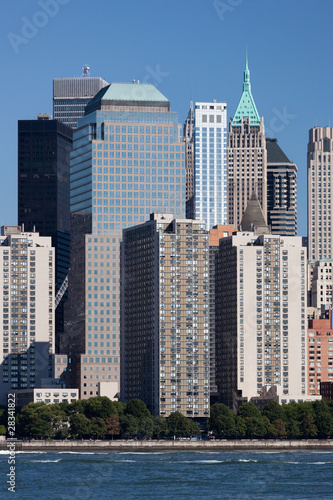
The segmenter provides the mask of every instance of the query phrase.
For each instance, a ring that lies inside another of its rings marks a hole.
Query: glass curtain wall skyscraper
[[[194,131],[195,158],[194,163],[195,174],[194,189],[194,218],[200,220],[205,220],[207,225],[207,230],[218,224],[225,224],[227,221],[227,161],[226,157],[227,137],[227,106],[226,102],[214,102],[199,102],[195,103],[194,117],[195,124]],[[189,212],[187,216],[193,216]]]
[[[81,399],[98,395],[98,385],[100,381],[119,382],[120,302],[119,292],[120,264],[120,243],[123,228],[147,221],[151,212],[170,212],[179,218],[185,217],[185,167],[184,148],[177,113],[170,111],[170,102],[152,84],[112,84],[100,91],[86,108],[86,114],[79,122],[79,128],[74,134],[74,148],[71,161],[71,186],[72,254],[67,319],[68,345],[64,347],[64,352],[69,352],[76,360],[76,384],[80,389]]]
[[[55,281],[57,293],[67,275],[70,264],[70,156],[72,149],[72,143],[73,129],[56,120],[51,120],[49,114],[39,114],[37,120],[18,120],[18,224],[29,232],[38,231],[41,236],[52,236],[52,244],[55,249]],[[64,323],[64,302],[67,297],[66,293],[56,309],[56,352],[59,352],[60,337],[63,333]]]

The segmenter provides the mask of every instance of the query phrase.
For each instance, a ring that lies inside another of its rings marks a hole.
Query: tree
[[[137,418],[132,415],[124,415],[120,417],[121,434],[128,437],[129,436],[137,436],[138,433],[139,421]]]
[[[258,408],[251,402],[247,402],[240,406],[238,410],[237,415],[243,418],[250,417],[258,418],[260,419],[262,415]]]
[[[210,416],[208,423],[209,428],[216,436],[223,437],[229,437],[235,435],[235,420],[233,412],[226,405],[222,404],[215,404],[211,407]]]
[[[186,418],[183,414],[177,411],[173,413],[167,418],[168,430],[170,436],[185,437],[190,436],[194,434],[200,434],[200,429],[198,425],[190,419]]]
[[[69,420],[70,424],[70,432],[72,437],[77,438],[81,438],[89,436],[91,431],[90,427],[90,423],[89,419],[83,414],[81,413],[77,413],[72,415],[71,415]]]
[[[168,435],[168,430],[167,419],[161,415],[157,415],[154,419],[154,424],[153,428],[154,434],[157,438],[164,437]]]
[[[141,440],[145,438],[150,437],[153,435],[154,425],[154,421],[152,416],[151,415],[144,418],[143,418],[139,421],[138,432],[138,436]]]
[[[314,401],[313,407],[315,414],[315,424],[318,430],[318,437],[322,439],[327,439],[333,435],[333,418],[325,401]]]
[[[280,418],[279,418],[274,421],[274,425],[276,430],[276,436],[280,438],[286,438],[288,434],[286,428],[285,422]]]
[[[274,423],[277,419],[284,420],[285,418],[284,407],[278,404],[276,401],[272,400],[265,407],[262,412],[262,415],[267,417],[271,423]]]
[[[0,435],[5,435],[6,433],[6,427],[4,425],[0,425]]]
[[[120,434],[120,425],[118,416],[111,414],[106,420],[107,429],[107,433],[111,435],[113,440],[113,436],[116,436]]]
[[[65,413],[58,404],[48,405],[44,403],[29,403],[22,411],[18,419],[19,434],[36,438],[54,438],[57,432],[66,425],[67,418]]]
[[[104,396],[100,397],[89,398],[86,403],[84,410],[85,416],[90,419],[94,417],[99,417],[103,419],[107,418],[112,414],[116,413],[114,408],[113,403],[108,397]]]
[[[92,417],[90,421],[90,434],[96,437],[96,439],[100,436],[102,439],[107,433],[107,425],[104,419],[100,417]]]
[[[316,438],[318,434],[318,430],[315,424],[315,421],[313,415],[309,414],[304,417],[304,418],[301,424],[301,429],[302,437],[310,439],[312,438]]]
[[[125,415],[131,415],[139,420],[149,416],[151,416],[151,414],[148,409],[145,403],[137,398],[136,398],[129,401],[126,406],[125,411],[124,410]]]

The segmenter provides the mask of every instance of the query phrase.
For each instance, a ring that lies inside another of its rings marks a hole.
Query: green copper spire
[[[232,126],[241,126],[243,116],[244,117],[250,117],[250,125],[255,126],[260,126],[260,119],[251,91],[250,76],[250,72],[248,67],[248,63],[247,52],[246,53],[246,63],[244,72],[243,91],[238,105],[234,116],[232,120]]]

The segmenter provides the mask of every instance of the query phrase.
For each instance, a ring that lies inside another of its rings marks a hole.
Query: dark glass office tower
[[[267,221],[271,229],[272,234],[278,234],[284,236],[297,236],[297,166],[289,160],[278,144],[277,139],[272,139],[266,138],[267,160]]]
[[[70,217],[69,198],[70,194],[69,179],[69,166],[73,129],[56,120],[51,120],[49,114],[39,114],[37,120],[18,120],[18,224],[23,227],[25,232],[39,232],[40,236],[51,236],[55,252],[56,294],[68,273],[70,262]],[[63,304],[66,297],[66,293],[56,310],[56,353],[57,351],[60,337],[63,331]]]

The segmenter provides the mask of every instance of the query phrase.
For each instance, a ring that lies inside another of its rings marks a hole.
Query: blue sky
[[[135,79],[155,84],[170,101],[172,110],[179,113],[179,122],[183,123],[188,111],[190,96],[190,76],[192,72],[194,101],[209,101],[213,99],[227,102],[229,118],[233,116],[242,90],[242,81],[247,45],[253,94],[259,114],[263,117],[268,136],[277,138],[286,155],[298,165],[298,235],[306,236],[306,161],[308,130],[314,126],[333,126],[332,97],[333,58],[332,47],[332,26],[333,2],[328,0],[151,0],[12,0],[2,7],[3,14],[0,19],[2,55],[1,93],[2,97],[0,184],[0,224],[17,224],[17,120],[22,119],[34,119],[40,111],[52,113],[52,78],[81,76],[83,64],[89,64],[92,76],[100,76],[111,82],[129,82]]]

